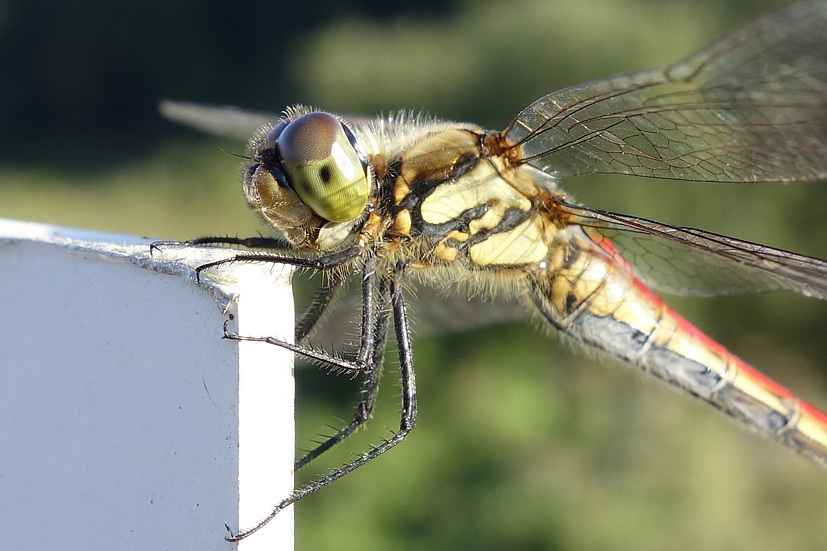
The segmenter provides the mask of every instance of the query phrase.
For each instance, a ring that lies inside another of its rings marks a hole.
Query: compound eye
[[[280,135],[288,124],[286,120],[281,120],[267,133],[264,139],[264,142],[274,144],[276,143]]]
[[[369,193],[369,181],[365,165],[342,123],[331,114],[322,112],[313,112],[299,117],[288,124],[278,136],[277,145],[282,167],[290,184],[304,203],[323,219],[334,222],[344,222],[354,219],[362,213],[366,206]]]

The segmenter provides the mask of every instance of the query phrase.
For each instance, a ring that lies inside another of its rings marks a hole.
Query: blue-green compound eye
[[[341,122],[329,113],[313,112],[299,117],[288,124],[278,137],[277,144],[282,167],[292,187],[306,205],[322,218],[334,222],[350,221],[360,215],[366,207],[369,193],[369,182],[364,164]]]

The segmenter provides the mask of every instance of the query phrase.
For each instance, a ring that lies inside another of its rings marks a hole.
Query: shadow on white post
[[[235,545],[225,541],[224,521],[235,530],[252,527],[291,491],[294,445],[292,355],[270,344],[222,340],[223,321],[232,313],[240,335],[292,337],[294,320],[288,271],[272,265],[236,263],[204,273],[197,283],[194,267],[233,254],[224,248],[165,249],[150,255],[148,239],[0,220],[0,505],[0,531],[15,550],[72,549],[97,550],[197,549],[286,550],[293,549],[293,511],[290,507],[259,532]]]

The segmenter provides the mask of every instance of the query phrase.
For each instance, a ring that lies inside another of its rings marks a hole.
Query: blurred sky
[[[208,234],[253,234],[264,229],[244,205],[239,184],[239,160],[221,150],[243,154],[243,144],[209,138],[168,123],[157,114],[157,102],[166,97],[276,111],[296,102],[334,111],[368,113],[420,108],[439,116],[502,129],[519,110],[546,93],[581,81],[672,62],[762,13],[786,3],[775,0],[547,0],[416,2],[377,0],[211,2],[191,0],[83,2],[0,0],[0,216],[166,238],[184,238]],[[735,429],[718,414],[619,370],[599,368],[551,340],[518,326],[484,330],[466,339],[422,339],[418,347],[423,411],[414,441],[314,498],[297,509],[301,548],[584,549],[827,549],[827,475],[779,447]],[[593,206],[699,227],[827,258],[827,225],[823,217],[823,184],[728,186],[590,176],[564,184],[576,197]],[[824,407],[827,316],[822,304],[784,294],[703,301],[676,300],[685,313],[743,356]],[[301,419],[308,434],[349,415],[353,397],[328,411],[319,382],[308,382],[322,395],[307,397]],[[395,389],[389,388],[388,418],[373,422],[372,439],[393,423]]]
[[[160,97],[173,97],[277,110],[292,102],[312,102],[328,109],[372,112],[403,108],[424,108],[449,118],[474,118],[484,125],[502,126],[524,105],[544,93],[577,82],[674,60],[741,22],[782,2],[728,1],[587,0],[492,2],[387,2],[360,0],[284,2],[254,1],[232,4],[191,0],[131,2],[4,2],[0,3],[0,69],[4,75],[0,111],[4,139],[31,137],[44,133],[92,134],[131,140],[163,128],[153,109]]]

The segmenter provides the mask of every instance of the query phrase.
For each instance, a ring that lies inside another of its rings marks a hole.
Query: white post
[[[292,355],[272,345],[222,340],[223,323],[232,312],[240,334],[291,337],[293,329],[293,309],[288,272],[272,265],[232,264],[205,273],[197,284],[193,267],[234,253],[222,248],[168,249],[149,255],[150,240],[0,220],[0,530],[3,540],[16,550],[71,549],[233,549],[236,545],[225,542],[224,521],[235,530],[251,527],[291,490],[294,457]],[[238,549],[293,549],[292,508],[283,512],[262,531],[239,543]]]

